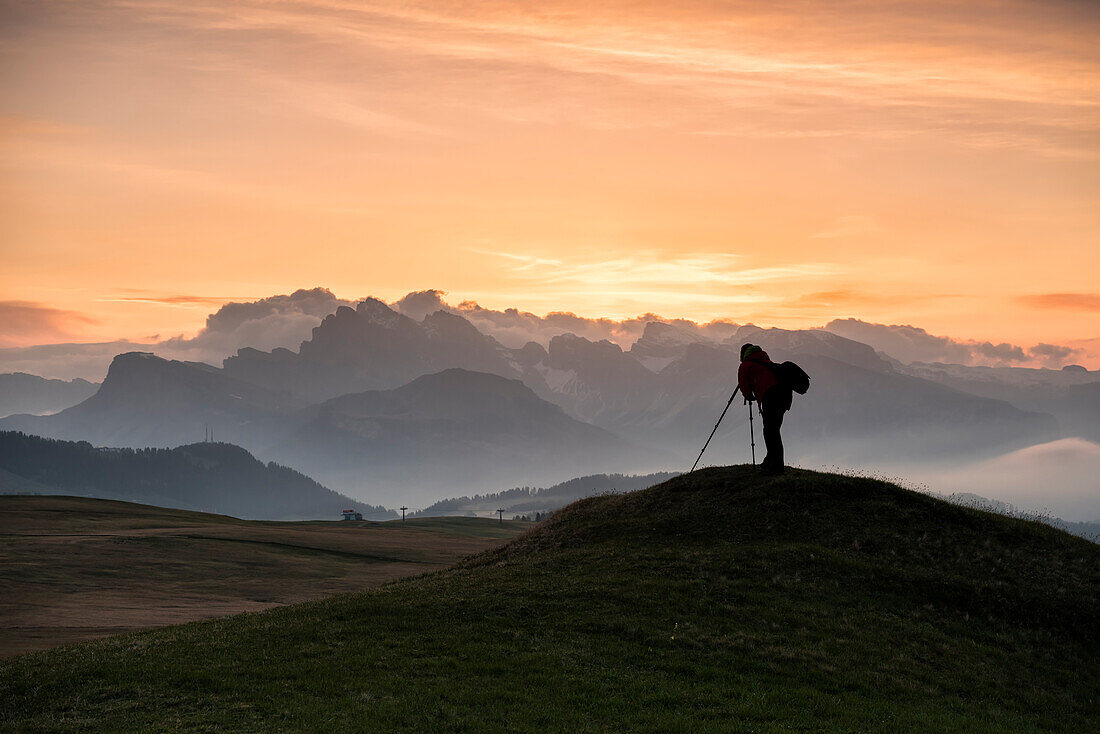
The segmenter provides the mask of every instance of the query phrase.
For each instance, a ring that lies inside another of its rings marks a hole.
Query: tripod
[[[716,432],[720,424],[741,387],[738,386],[734,391],[721,414],[710,435],[701,450],[689,473],[693,472],[697,466],[702,456]],[[750,441],[752,460],[753,465],[755,466],[755,443],[753,421],[753,412],[752,403],[749,402]]]

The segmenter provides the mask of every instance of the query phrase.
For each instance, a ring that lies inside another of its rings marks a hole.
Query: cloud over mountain
[[[909,325],[890,325],[870,323],[852,318],[832,320],[821,328],[834,334],[865,343],[903,363],[922,362],[939,362],[955,364],[990,366],[1023,366],[1035,363],[1050,367],[1059,367],[1083,353],[1079,348],[1041,343],[1026,349],[1018,345],[955,339],[930,334],[924,329]]]
[[[242,348],[269,350],[281,347],[296,350],[322,320],[342,306],[354,307],[357,301],[339,298],[328,289],[317,287],[254,300],[226,302],[207,317],[205,325],[194,337],[78,343],[72,325],[82,323],[83,316],[32,302],[0,302],[0,322],[9,346],[0,337],[0,373],[22,371],[50,378],[102,380],[114,355],[130,351],[151,351],[170,359],[204,362],[216,365]],[[541,315],[514,308],[496,310],[467,299],[454,305],[445,300],[446,292],[436,288],[411,292],[391,305],[393,309],[417,322],[438,311],[460,316],[505,346],[515,349],[533,341],[546,347],[553,338],[569,332],[594,342],[607,340],[627,350],[643,336],[647,323],[666,323],[690,338],[722,341],[733,335],[741,325],[730,319],[719,318],[705,323],[647,313],[625,319],[591,318],[560,310]],[[822,329],[867,344],[903,362],[943,362],[970,365],[1059,367],[1074,361],[1095,362],[1100,356],[1097,340],[1081,340],[1063,345],[1041,342],[1029,348],[1013,344],[960,340],[931,334],[916,326],[875,324],[851,318],[831,320]],[[51,324],[60,343],[18,347],[17,335],[29,324],[38,329]]]
[[[324,318],[342,305],[352,305],[352,301],[340,299],[327,289],[300,289],[288,295],[276,295],[249,302],[228,302],[207,317],[205,326],[192,339],[179,336],[159,341],[116,340],[108,342],[47,344],[25,347],[0,348],[0,373],[23,371],[50,378],[102,380],[113,358],[120,353],[135,351],[151,351],[170,359],[220,364],[223,359],[243,347],[270,349],[278,347],[296,348]],[[80,316],[34,304],[0,304],[0,324],[8,314],[13,318],[5,330],[13,333],[22,324],[34,324],[40,331],[42,323],[57,324],[55,331],[59,339],[73,339],[74,335],[62,327]]]
[[[622,320],[583,317],[570,312],[551,312],[543,316],[512,308],[497,310],[485,308],[473,301],[464,301],[455,306],[444,301],[445,291],[433,289],[411,293],[390,305],[399,312],[418,321],[428,314],[441,310],[464,317],[485,333],[511,348],[518,348],[531,341],[547,346],[553,337],[569,333],[594,341],[607,340],[627,349],[641,337],[648,323],[657,322],[671,324],[690,333],[717,340],[726,338],[737,330],[738,324],[722,318],[703,324],[685,319],[668,319],[652,313],[648,313]]]
[[[178,337],[159,342],[158,347],[171,352],[178,359],[191,352],[193,360],[218,362],[244,345],[266,350],[278,347],[296,348],[301,341],[308,339],[313,328],[326,316],[334,312],[341,306],[351,306],[354,302],[337,298],[329,289],[317,287],[309,290],[300,289],[288,295],[277,295],[250,302],[229,302],[207,317],[205,327],[192,339]]]

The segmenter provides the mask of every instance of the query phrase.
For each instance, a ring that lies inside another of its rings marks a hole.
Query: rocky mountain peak
[[[632,346],[628,353],[652,371],[658,372],[682,354],[689,345],[698,344],[712,344],[713,341],[701,335],[675,325],[661,322],[648,322],[645,327],[642,335]]]
[[[660,345],[682,345],[699,342],[710,341],[705,337],[669,323],[652,321],[646,324],[642,336],[635,344],[642,343]]]
[[[404,317],[376,298],[369,297],[356,305],[356,312],[361,320],[386,328],[395,328]]]
[[[548,355],[547,351],[539,342],[529,341],[521,348],[514,351],[514,356],[517,362],[524,365],[534,365],[542,363],[548,359]]]
[[[438,310],[424,317],[421,324],[429,336],[451,339],[465,339],[482,342],[492,339],[484,334],[466,319],[461,316],[442,310]]]
[[[773,360],[781,361],[800,354],[823,356],[875,371],[890,371],[891,365],[867,345],[820,329],[800,330],[789,330],[777,328],[766,329],[752,325],[745,325],[724,342],[736,348],[747,341],[761,346]]]

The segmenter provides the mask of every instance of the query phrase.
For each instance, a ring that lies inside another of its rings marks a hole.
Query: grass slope
[[[0,662],[0,721],[13,730],[168,729],[283,731],[819,731],[1085,731],[1095,724],[1100,671],[1097,659],[1100,580],[1100,548],[1052,528],[964,508],[870,479],[797,471],[783,478],[760,479],[745,466],[703,470],[642,491],[580,500],[531,532],[444,571],[397,582],[369,592],[95,642]]]
[[[504,542],[529,527],[529,523],[496,523],[487,519],[455,518],[433,522],[255,522],[217,515],[100,499],[58,496],[0,496],[0,657],[118,633],[257,610],[365,589],[399,578],[447,567],[460,558]]]

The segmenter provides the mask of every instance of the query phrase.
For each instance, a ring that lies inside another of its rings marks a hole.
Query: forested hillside
[[[394,513],[379,506],[364,505],[326,488],[298,471],[272,463],[264,464],[240,447],[224,443],[200,443],[169,449],[96,448],[87,442],[72,442],[41,438],[17,432],[0,432],[0,469],[5,473],[0,481],[0,493],[44,492],[131,501],[166,507],[204,511],[250,519],[338,519],[342,509],[353,508],[372,518],[394,517]]]

